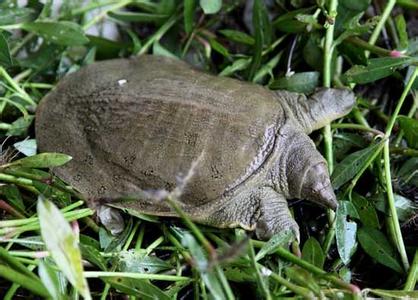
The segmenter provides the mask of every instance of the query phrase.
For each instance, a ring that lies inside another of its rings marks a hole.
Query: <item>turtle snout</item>
[[[302,197],[308,200],[323,206],[336,210],[338,203],[330,181],[327,169],[326,164],[321,162],[321,163],[315,165],[310,167],[305,176],[302,189]]]
[[[331,185],[327,185],[329,186],[323,188],[318,191],[317,191],[313,193],[317,195],[316,196],[314,201],[331,209],[335,211],[338,207],[338,203],[334,192]]]

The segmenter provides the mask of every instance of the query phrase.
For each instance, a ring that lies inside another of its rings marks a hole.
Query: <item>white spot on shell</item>
[[[121,86],[122,86],[127,83],[127,80],[125,79],[122,79],[118,80],[118,85]]]

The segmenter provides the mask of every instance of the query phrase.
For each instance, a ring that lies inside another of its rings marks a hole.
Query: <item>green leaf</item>
[[[394,202],[398,217],[400,221],[404,222],[408,220],[413,217],[416,213],[417,206],[414,202],[398,194],[394,194]],[[390,212],[388,208],[387,199],[387,195],[383,192],[376,195],[373,199],[375,201],[375,205],[378,210],[390,216]],[[414,169],[415,174],[418,169]]]
[[[279,247],[286,246],[290,244],[291,240],[295,238],[293,232],[289,231],[290,230],[286,230],[278,233],[272,236],[263,246],[258,252],[256,256],[255,255],[255,260],[257,261],[263,258],[267,255],[272,253]]]
[[[371,157],[378,151],[379,151],[383,144],[384,143],[380,142],[358,151],[350,154],[344,160],[337,164],[332,174],[331,180],[334,188],[337,189],[350,180],[360,171]]]
[[[52,297],[52,299],[63,300],[67,298],[60,292],[66,288],[62,288],[60,283],[59,274],[46,260],[41,260],[38,267],[38,272],[41,279],[44,285]]]
[[[312,12],[312,8],[303,8],[301,9],[293,10],[285,14],[280,15],[279,17],[272,22],[272,26],[277,29],[283,32],[292,33],[298,33],[303,32],[306,30],[307,24],[302,22],[297,19],[297,16],[305,14],[310,14],[308,13]]]
[[[102,270],[104,271],[107,269],[106,266],[106,262],[99,250],[94,247],[90,245],[81,243],[79,246],[82,254],[82,257],[86,260],[90,262],[98,267]]]
[[[22,28],[26,30],[34,33],[41,36],[47,40],[58,45],[69,46],[83,45],[89,42],[89,39],[85,35],[81,26],[75,23],[67,21],[54,22],[52,21],[44,21],[42,22],[26,23],[22,24]]]
[[[196,0],[184,0],[184,13],[183,11],[184,17],[184,23],[185,31],[188,35],[189,34],[192,32],[194,24],[194,20],[196,4]]]
[[[205,284],[215,299],[224,299],[226,298],[220,281],[213,269],[209,268],[209,263],[201,246],[199,245],[194,237],[188,231],[177,228],[172,228],[178,236],[179,234],[183,246],[187,248],[190,252],[193,258],[195,267],[200,274]]]
[[[3,278],[23,287],[32,293],[40,296],[46,298],[50,298],[50,295],[39,279],[35,279],[17,271],[5,265],[0,264],[0,278]]]
[[[406,184],[418,187],[418,157],[414,157],[409,159],[403,163],[401,167],[397,172],[397,176],[400,180],[400,184],[402,185]]]
[[[9,185],[4,185],[0,186],[0,190],[2,195],[6,197],[8,203],[13,207],[22,213],[25,211],[25,208],[23,200],[19,190],[15,185],[7,184]]]
[[[309,289],[319,296],[321,293],[321,289],[319,285],[319,281],[315,278],[314,279],[313,275],[306,270],[298,266],[295,266],[291,267],[287,267],[285,270],[286,274],[290,281],[294,282],[299,285]]]
[[[150,283],[146,280],[136,280],[128,278],[118,277],[110,277],[102,278],[102,280],[110,285],[114,288],[121,291],[126,294],[137,297],[140,296],[140,299],[151,300],[159,299],[164,300],[170,300],[169,296],[157,287]]]
[[[3,34],[0,29],[0,65],[7,67],[11,66],[13,64],[12,59],[10,52],[8,43],[6,38],[4,34]]]
[[[360,35],[365,34],[372,30],[372,28],[376,26],[378,22],[379,18],[377,17],[369,19],[368,19],[366,23],[362,24],[358,23],[363,15],[363,13],[360,13],[354,17],[350,19],[349,19],[347,23],[343,24],[345,30],[338,38],[334,40],[334,46],[336,46],[343,42],[345,39],[351,36],[356,36]]]
[[[261,64],[262,52],[264,46],[269,45],[271,41],[272,31],[271,24],[267,12],[264,1],[260,0],[254,0],[253,11],[253,23],[255,39],[254,51],[249,72],[248,80],[253,80],[254,77]]]
[[[153,50],[152,50],[154,55],[164,56],[176,59],[178,59],[178,57],[174,54],[161,45],[158,41],[157,41],[153,43]]]
[[[325,255],[319,242],[314,237],[310,237],[305,243],[302,250],[302,259],[322,269],[325,261]]]
[[[200,0],[200,5],[203,10],[204,13],[207,14],[214,14],[219,12],[222,6],[222,0]]]
[[[29,22],[35,19],[36,17],[36,12],[35,10],[31,8],[24,7],[16,8],[18,7],[10,8],[4,8],[2,7],[0,11],[0,26],[7,25],[12,25],[21,23],[25,22]]]
[[[357,213],[354,207],[351,202],[345,201],[340,201],[339,205],[336,212],[336,235],[337,249],[341,259],[344,264],[348,264],[357,247],[356,237],[357,229],[357,225],[354,221],[350,221],[348,217],[351,216],[358,217]]]
[[[61,166],[63,165],[72,159],[72,157],[65,154],[57,153],[42,153],[40,154],[23,158],[12,162],[8,164],[4,165],[4,167],[17,166],[21,167],[34,168],[48,168]]]
[[[375,228],[379,228],[380,226],[378,217],[374,206],[372,201],[370,201],[364,197],[356,193],[353,193],[352,198],[352,202],[354,205],[359,215],[360,219],[360,220],[364,226]]]
[[[382,58],[378,58],[370,59],[367,66],[356,65],[349,69],[342,77],[343,80],[350,83],[358,83],[363,84],[375,81],[382,78],[392,75],[396,69],[400,69],[405,67],[409,64],[416,63],[418,59],[413,57],[400,57],[396,58],[390,57],[386,57]]]
[[[230,65],[224,68],[219,74],[219,76],[230,76],[236,72],[244,70],[250,65],[250,59],[246,59],[242,58],[236,60]]]
[[[20,117],[13,122],[7,132],[7,136],[25,136],[29,127],[32,123],[34,117],[30,115],[26,116],[24,116]]]
[[[219,32],[230,40],[235,42],[250,45],[254,45],[255,41],[253,37],[243,32],[237,30],[223,29],[224,30],[219,30]]]
[[[166,21],[169,16],[170,15],[164,14],[154,14],[138,12],[124,11],[112,11],[107,14],[114,19],[126,22],[147,23],[160,23]]]
[[[271,80],[274,77],[273,70],[277,65],[278,64],[283,53],[283,51],[281,51],[266,63],[262,65],[256,73],[253,79],[253,82],[259,83],[263,83],[262,82],[267,75],[269,75]]]
[[[223,267],[224,273],[228,280],[236,282],[251,282],[255,281],[254,270],[254,268],[253,268],[247,264],[236,264],[232,263]]]
[[[270,84],[270,89],[284,89],[290,91],[309,94],[309,93],[313,92],[318,85],[319,77],[319,72],[303,72],[299,73],[296,73],[290,76],[285,76],[281,78],[277,79]]]
[[[399,38],[399,42],[400,50],[402,50],[407,49],[409,45],[407,29],[406,22],[404,17],[403,14],[398,14],[395,18],[395,22],[398,33]]]
[[[147,256],[140,252],[135,250],[131,251],[123,251],[119,253],[119,263],[118,267],[120,271],[125,272],[145,273],[154,274],[159,272],[168,270],[174,268],[169,263],[157,257]]]
[[[228,51],[224,46],[214,39],[210,39],[209,42],[212,48],[223,56],[226,57],[230,57],[230,55]]]
[[[40,224],[41,234],[46,247],[60,270],[69,281],[82,296],[87,299],[91,299],[91,298],[87,282],[83,275],[83,268],[80,250],[78,244],[78,240],[67,221],[57,207],[51,202],[40,197],[37,204],[37,210]]]
[[[391,245],[383,233],[376,229],[368,227],[363,227],[358,230],[358,239],[362,247],[366,253],[374,259],[381,264],[386,266],[397,272],[402,274],[403,272],[402,268],[397,258],[397,253]]]
[[[404,135],[408,143],[408,144],[411,148],[418,149],[418,120],[404,116],[399,116],[398,119],[399,124],[404,133]]]

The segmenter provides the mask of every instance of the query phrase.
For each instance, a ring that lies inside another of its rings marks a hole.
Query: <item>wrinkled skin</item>
[[[176,216],[168,203],[143,191],[170,191],[182,185],[178,200],[183,210],[195,221],[219,227],[240,227],[255,231],[260,238],[267,238],[279,231],[289,229],[298,235],[299,230],[288,209],[286,198],[302,198],[335,209],[337,204],[324,159],[317,150],[307,134],[348,113],[355,102],[353,94],[347,90],[321,89],[308,98],[304,95],[282,91],[271,91],[261,86],[227,78],[210,75],[197,70],[182,61],[156,56],[143,56],[139,58],[111,60],[95,63],[67,76],[41,102],[36,115],[36,134],[40,152],[64,152],[74,157],[70,163],[53,171],[89,198],[116,207],[159,216]],[[105,223],[115,223],[107,216]],[[188,174],[186,182],[180,179]]]

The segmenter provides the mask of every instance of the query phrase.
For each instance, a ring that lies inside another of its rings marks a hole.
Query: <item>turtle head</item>
[[[342,89],[320,88],[314,94],[310,96],[307,102],[309,107],[309,115],[310,119],[308,132],[319,129],[328,124],[332,121],[348,114],[352,109],[355,104],[355,97],[353,92],[347,89]]]
[[[327,168],[325,162],[320,162],[316,164],[311,166],[310,166],[306,172],[302,181],[301,194],[301,199],[306,199],[315,203],[325,206],[334,210],[337,208],[338,204],[330,180]]]

